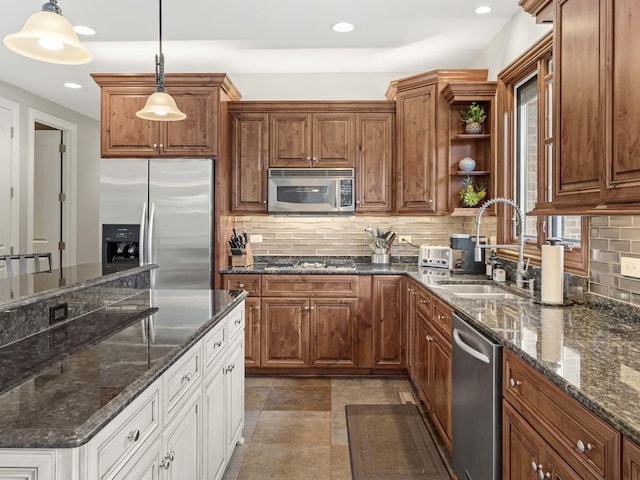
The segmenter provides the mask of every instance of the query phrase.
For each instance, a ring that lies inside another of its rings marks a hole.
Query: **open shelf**
[[[475,176],[490,175],[489,171],[480,170],[466,171],[462,171],[458,170],[451,173],[452,176]]]

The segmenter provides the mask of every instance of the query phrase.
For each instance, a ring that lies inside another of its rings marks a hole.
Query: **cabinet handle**
[[[222,341],[220,340],[216,342],[215,342],[213,346],[215,348],[221,347],[222,345]]]
[[[158,144],[154,143],[153,146],[153,148],[158,148]]]
[[[164,148],[164,146],[162,143],[160,144],[159,145],[160,148]]]
[[[267,204],[267,200],[263,200],[262,202],[263,204]]]
[[[545,474],[542,468],[542,465],[539,466],[538,475],[538,479],[540,480],[544,480],[545,476]]]
[[[521,381],[517,381],[512,378],[510,378],[509,381],[509,386],[513,388],[514,388],[521,385],[522,383]]]
[[[432,199],[428,199],[428,203],[430,204],[434,202],[433,201]]]
[[[238,283],[237,286],[241,289],[245,288],[244,287],[244,284],[242,283]]]
[[[234,325],[238,325],[242,323],[242,319],[240,319],[242,318],[238,319],[234,321]]]
[[[583,440],[578,440],[576,443],[576,447],[579,452],[581,453],[585,453],[587,451],[591,451],[593,448],[593,444],[592,446],[589,442],[585,445],[582,441]]]
[[[531,463],[532,472],[537,472],[538,468],[537,464],[534,462]]]
[[[187,382],[191,381],[192,377],[192,375],[189,371],[187,374],[182,377],[182,382],[183,384],[186,380]]]
[[[420,299],[420,304],[424,305],[425,303],[426,305],[426,301],[424,299]]]
[[[356,205],[360,205],[361,203],[361,201],[360,200],[356,200]]]
[[[316,162],[317,161],[317,157],[315,156],[313,156],[312,159],[313,162]]]
[[[308,309],[311,311],[315,311],[315,307],[313,306],[312,306]]]
[[[160,464],[160,467],[166,470],[167,470],[170,468],[172,460],[171,459],[170,455],[166,455]]]
[[[257,311],[261,310],[260,309],[260,306],[258,305],[257,305],[253,308]]]
[[[439,321],[443,321],[445,317],[443,315],[439,314],[438,314],[437,318]]]
[[[304,306],[306,307],[303,307],[304,312],[305,311],[309,311],[310,308],[308,306]]]
[[[132,442],[135,442],[139,440],[140,436],[140,431],[137,429],[130,432],[129,433],[127,437],[128,440]]]
[[[307,159],[307,161],[311,161],[311,156],[308,156]]]

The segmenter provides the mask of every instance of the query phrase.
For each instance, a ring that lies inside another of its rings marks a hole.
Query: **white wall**
[[[498,73],[502,70],[535,44],[552,29],[552,24],[536,24],[534,17],[520,8],[510,21],[503,27],[469,66],[469,68],[488,68],[488,80],[496,80]]]
[[[18,127],[20,160],[19,210],[20,226],[20,242],[19,249],[23,251],[27,250],[27,151],[28,131],[31,127],[28,123],[28,110],[32,108],[58,118],[77,125],[77,196],[77,216],[76,263],[98,262],[99,230],[98,220],[99,204],[98,192],[99,178],[100,138],[99,122],[14,86],[0,82],[0,96],[19,104],[19,123]]]

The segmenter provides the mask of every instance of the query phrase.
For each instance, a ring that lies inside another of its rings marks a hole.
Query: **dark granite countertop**
[[[135,266],[115,272],[104,273],[102,263],[89,263],[65,267],[61,269],[53,269],[49,272],[40,272],[0,279],[0,311],[16,308],[41,301],[52,296],[70,292],[133,275],[138,272],[145,272],[158,267],[155,263],[142,266]]]
[[[396,263],[388,264],[356,263],[356,269],[339,269],[317,268],[310,267],[305,269],[295,268],[285,268],[271,269],[267,268],[267,263],[257,263],[247,267],[234,267],[219,270],[221,274],[292,274],[335,275],[387,275],[402,274],[412,272],[418,272],[418,268],[417,263]]]
[[[0,448],[60,448],[75,447],[88,441],[232,309],[247,296],[245,291],[186,290],[132,290],[127,298],[38,334],[0,348]]]
[[[549,307],[538,304],[530,297],[524,297],[520,300],[482,300],[461,298],[437,286],[441,281],[478,282],[487,280],[481,275],[449,275],[447,270],[422,268],[409,264],[394,264],[387,266],[358,263],[355,271],[341,272],[287,270],[265,271],[263,265],[241,269],[232,269],[221,273],[315,273],[384,275],[389,274],[405,274],[414,279],[449,305],[459,314],[488,336],[502,344],[552,381],[571,396],[634,441],[640,444],[640,308],[604,300],[595,295],[585,294],[586,304],[561,307]]]

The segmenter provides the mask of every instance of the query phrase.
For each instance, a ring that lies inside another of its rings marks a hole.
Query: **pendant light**
[[[143,108],[136,113],[136,116],[143,119],[155,121],[177,121],[186,119],[186,115],[178,109],[174,99],[167,93],[164,83],[164,56],[162,52],[162,0],[159,0],[159,54],[155,56],[155,69],[156,91],[147,100]]]
[[[28,18],[23,27],[18,33],[10,34],[4,37],[4,43],[8,48],[17,53],[30,58],[42,61],[61,64],[84,64],[90,62],[92,58],[88,50],[80,42],[70,22],[62,16],[62,12],[56,0],[50,0],[42,6],[41,11],[34,13]]]

